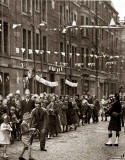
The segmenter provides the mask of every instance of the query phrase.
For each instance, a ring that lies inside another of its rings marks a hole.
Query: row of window
[[[32,50],[33,48],[33,44],[35,48],[35,50],[44,50],[43,57],[43,61],[46,62],[47,62],[46,49],[47,51],[47,40],[46,36],[43,36],[39,33],[35,33],[34,37],[33,34],[31,30],[29,30],[23,29],[22,38],[22,47],[25,48],[25,53],[24,51],[23,56],[24,60],[26,58],[31,59],[33,58],[33,54],[29,54],[29,50]],[[39,60],[39,58],[40,57],[36,56],[36,60]],[[33,40],[34,38],[34,42]]]
[[[40,1],[42,0],[22,0],[22,12],[26,14],[31,15],[34,9],[33,10],[33,6],[35,6],[35,11],[41,13],[42,19],[44,21],[46,21],[47,16],[46,18],[47,9],[46,11],[47,3],[47,1],[45,0]]]
[[[34,9],[35,11],[41,13],[42,19],[44,21],[46,21],[46,11],[47,13],[46,9],[47,5],[46,7],[47,3],[47,1],[45,0],[21,0],[21,9],[22,13],[27,14],[25,15],[30,15],[31,16],[33,12]],[[7,0],[0,0],[0,3],[9,7],[9,3],[11,3],[11,1]],[[15,5],[17,5],[18,1],[17,1]],[[34,5],[35,8],[33,8]]]
[[[63,24],[67,25],[71,22],[76,21],[77,23],[77,11],[73,10],[75,11],[70,12],[70,10],[68,6],[66,6],[60,5],[60,18],[59,16],[60,21],[60,25],[65,25]]]
[[[43,19],[44,20],[46,20],[46,14],[47,0],[21,0],[22,12],[26,14],[32,14],[33,8],[34,5],[35,7],[35,11],[40,12],[42,11]],[[60,5],[60,25],[64,24],[66,22],[67,25],[68,23],[73,21],[73,20],[77,21],[77,11],[72,11],[71,13],[69,6],[67,5]],[[109,9],[105,3],[106,2],[98,2],[97,6],[98,13],[101,18],[104,19],[105,19],[106,22],[109,22],[111,19],[111,17],[115,17],[114,18],[117,22],[117,14],[116,14],[110,9]],[[81,1],[81,4],[83,4],[87,6],[91,9],[95,11],[96,9],[96,3],[97,3],[96,1],[92,1],[86,0],[85,1]],[[2,3],[8,6],[9,4],[9,0],[0,0],[0,3]],[[55,9],[55,0],[52,0],[52,8]]]
[[[98,30],[98,34],[99,40],[101,40],[102,45],[103,43],[108,47],[106,48],[110,48],[110,46],[113,50],[113,47],[117,48],[118,40],[118,38],[115,38],[116,34],[116,32],[114,33],[108,32],[107,30],[102,29]],[[90,34],[91,36],[92,43],[93,42],[95,42],[96,38],[96,29],[92,29],[85,28],[81,29],[81,38],[90,38]],[[91,22],[90,24],[89,18],[85,16],[81,16],[81,25],[94,25],[94,22]],[[78,30],[74,29],[70,29],[71,33],[70,31],[71,35],[69,36],[76,37],[78,36]]]
[[[33,1],[31,0],[21,0],[22,10],[22,12],[27,13],[32,13],[32,9]],[[34,0],[35,4],[35,10],[40,12],[40,8],[41,2],[40,0]],[[0,3],[4,4],[8,6],[9,6],[9,0],[0,0]],[[42,5],[46,3],[46,0],[42,0]]]
[[[23,29],[22,32],[22,47],[26,49],[23,55],[25,59],[26,58],[31,59],[33,58],[33,54],[29,54],[26,52],[33,48],[33,38],[32,31],[30,30]],[[3,53],[8,54],[8,23],[0,21],[0,25],[1,23],[3,27],[2,30],[1,32],[0,30],[0,52]],[[40,36],[40,33],[36,33],[35,36],[35,49],[38,50],[42,50],[46,51],[47,47],[47,40],[46,36]],[[67,46],[67,53],[72,53],[72,59],[70,59],[70,56],[66,57],[67,61],[67,62],[71,63],[71,66],[74,67],[74,64],[78,62],[78,57],[76,55],[77,51],[77,47],[71,46],[70,47],[68,43]],[[111,37],[110,42],[109,44],[108,32],[106,32],[107,34],[105,39],[104,42],[106,42],[107,46],[110,46],[112,48],[115,46],[113,45],[117,46],[118,40],[117,38],[115,43],[113,35]],[[60,53],[64,51],[64,45],[62,41],[60,44]],[[45,63],[47,60],[46,54],[44,51],[43,56],[44,54],[43,59]],[[63,55],[61,53],[61,62],[65,62],[65,59]],[[104,39],[103,34],[104,34],[102,31],[102,39]],[[88,55],[88,50],[86,50],[86,54]],[[36,60],[39,60],[39,57],[36,57]],[[88,62],[85,63],[88,64]],[[83,49],[82,52],[83,54]]]
[[[116,35],[116,33],[117,32],[113,33],[107,31],[103,29],[99,29],[101,30],[98,30],[98,38],[99,36],[101,41],[102,39],[102,43],[106,43],[107,48],[111,47],[113,50],[113,47],[117,48],[118,40],[118,38],[115,39],[114,33]],[[92,42],[94,42],[96,38],[96,29],[91,29],[83,28],[85,29],[81,29],[81,37],[89,37],[90,35],[91,32],[91,36]],[[91,23],[89,22],[89,18],[85,16],[81,16],[81,25],[90,25],[88,24],[94,25],[94,22]]]
[[[76,62],[77,64],[79,61],[79,59],[77,55],[76,56],[77,51],[77,47],[76,47],[72,45],[70,46],[68,43],[66,46],[66,53],[69,53],[65,55],[67,57],[64,57],[61,53],[64,52],[64,43],[62,42],[60,42],[60,59],[61,62],[65,62],[69,64],[71,66],[69,67],[74,67]],[[72,55],[69,54],[72,53]]]
[[[76,55],[78,48],[73,46],[72,45],[70,49],[69,47],[69,43],[67,46],[66,53],[67,51],[66,58],[61,55],[61,62],[66,62],[70,65],[69,66],[73,68],[74,66],[75,68],[75,64],[78,63],[82,63],[84,67],[90,68],[95,70],[96,68],[97,60],[95,56],[97,54],[93,51],[91,51],[91,55],[93,56],[90,56],[90,52],[88,48],[87,47],[81,48],[81,52],[79,57],[77,56]],[[104,65],[106,64],[106,62],[110,61],[110,59],[106,57],[102,57],[104,56],[100,57],[98,61],[99,61],[98,64],[99,62],[98,67],[98,69],[103,71],[104,70],[110,71],[112,72],[117,71],[117,67],[119,66],[115,65],[110,66],[106,65],[108,66]],[[64,49],[63,44],[61,41],[60,46],[60,52],[63,52]],[[90,64],[95,64],[93,65],[88,65]],[[69,54],[72,53],[72,56]]]
[[[33,32],[30,30],[23,29],[22,32],[22,48],[25,48],[25,53],[24,51],[23,58],[26,59],[31,59],[33,58],[33,54],[29,54],[29,50],[32,50],[33,48],[33,42],[35,46],[35,50],[42,50],[46,51],[47,47],[47,40],[46,36],[40,36],[40,33],[36,33],[34,39],[34,43],[33,40]],[[8,34],[9,36],[8,29],[8,23],[0,20],[0,54],[3,55],[9,55],[9,50],[8,52],[9,44],[9,38]],[[46,56],[45,51],[43,54],[43,59],[45,63],[47,59]],[[16,41],[16,47],[18,47]],[[36,56],[36,60],[37,59],[39,60],[39,56],[38,59]]]
[[[97,9],[97,13],[99,17],[100,16],[103,20],[104,19],[106,23],[109,23],[112,17],[116,20],[114,21],[117,21],[117,15],[112,9],[108,7],[106,3],[110,3],[109,2],[97,1],[84,0],[80,1],[81,5],[84,5],[91,9],[92,11],[96,12]],[[75,11],[71,12],[69,6],[67,5],[63,5],[65,6],[60,6],[60,24],[62,24],[64,18],[66,21],[66,24],[70,23],[69,22],[70,19],[72,23],[73,20],[77,21],[77,12]],[[64,14],[64,17],[63,16]]]
[[[96,12],[96,9],[98,14],[102,19],[106,20],[104,21],[109,23],[112,17],[114,17],[114,18],[117,22],[117,14],[112,11],[112,9],[108,7],[106,3],[111,3],[107,1],[108,2],[100,1],[94,1],[86,0],[84,1],[85,0],[81,1],[81,4],[86,6],[92,10],[92,11]]]

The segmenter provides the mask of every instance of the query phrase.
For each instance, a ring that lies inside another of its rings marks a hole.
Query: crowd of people
[[[0,121],[1,129],[6,130],[8,123],[9,125],[7,132],[10,137],[10,141],[5,142],[5,140],[0,140],[0,144],[4,144],[4,151],[3,155],[5,158],[7,157],[6,150],[9,143],[13,144],[15,140],[22,140],[25,145],[23,151],[20,156],[19,160],[23,160],[23,154],[27,148],[28,145],[29,149],[29,159],[32,160],[31,153],[29,145],[31,145],[34,137],[38,137],[40,140],[40,148],[42,151],[46,151],[45,147],[46,137],[49,139],[53,137],[58,136],[59,133],[63,132],[67,132],[71,130],[76,130],[78,126],[88,124],[90,124],[90,119],[92,118],[93,123],[98,123],[100,115],[103,122],[105,116],[105,121],[107,120],[107,116],[106,112],[112,101],[111,97],[109,102],[104,98],[100,101],[94,96],[86,95],[78,96],[80,95],[72,96],[67,95],[63,96],[59,96],[53,93],[49,94],[45,93],[41,93],[40,95],[30,93],[29,89],[26,89],[24,97],[21,97],[20,90],[17,90],[15,94],[11,93],[4,98],[0,95]],[[28,126],[26,122],[29,118],[31,120]],[[30,132],[30,140],[27,142],[28,137]]]

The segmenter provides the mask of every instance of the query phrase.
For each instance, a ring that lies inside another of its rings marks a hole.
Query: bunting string
[[[97,58],[104,58],[115,59],[119,59],[120,58],[125,59],[125,56],[121,55],[113,55],[103,54],[99,55],[95,54],[86,54],[88,55],[84,54],[84,57],[87,57],[94,58],[92,57]],[[35,53],[39,55],[45,53],[45,52],[50,55],[51,54],[55,54],[56,55],[61,54],[62,56],[66,56],[66,54],[70,56],[71,58],[73,54],[73,53],[68,53],[56,51],[52,51],[48,50],[47,51],[41,50],[36,49],[35,52]],[[19,54],[20,52],[23,53],[27,50],[25,48],[21,48],[20,50],[20,48],[16,48],[16,53]],[[28,54],[33,54],[33,50],[32,49],[28,49]],[[79,53],[74,53],[74,54],[79,57],[81,54]]]

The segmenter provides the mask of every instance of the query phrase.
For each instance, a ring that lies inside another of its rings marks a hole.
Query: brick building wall
[[[94,1],[86,1],[78,2],[66,0],[62,1],[46,0],[30,0],[32,1],[24,0],[8,0],[8,5],[4,4],[4,1],[0,1],[0,22],[2,22],[2,31],[0,31],[0,53],[0,72],[7,80],[7,72],[9,75],[9,82],[7,82],[9,91],[5,91],[5,87],[4,86],[6,82],[2,82],[0,86],[3,87],[3,95],[5,95],[9,92],[15,92],[16,89],[20,89],[22,94],[24,90],[24,85],[23,83],[25,79],[24,75],[27,74],[28,70],[32,69],[34,75],[37,74],[42,75],[42,77],[50,81],[58,81],[59,87],[51,88],[34,81],[34,78],[30,79],[30,84],[28,85],[33,93],[37,92],[39,93],[44,91],[48,92],[54,92],[60,95],[63,94],[81,94],[89,92],[89,93],[96,94],[96,90],[97,86],[96,81],[96,66],[90,66],[91,63],[96,64],[96,55],[99,54],[100,58],[99,59],[98,73],[99,83],[99,91],[100,97],[110,94],[111,92],[115,93],[117,83],[116,79],[113,80],[114,88],[113,90],[110,89],[111,84],[110,79],[114,73],[112,68],[106,68],[105,64],[107,61],[104,55],[117,55],[116,40],[116,30],[109,31],[105,30],[98,30],[99,42],[99,53],[96,52],[96,29],[85,29],[73,28],[67,30],[66,34],[62,34],[63,29],[67,26],[71,25],[74,20],[77,25],[96,25],[96,8],[98,11],[98,25],[109,25],[112,16],[117,23],[117,16],[118,14],[112,6],[107,2],[97,2],[97,9]],[[78,87],[76,88],[69,87],[64,84],[66,78],[67,79],[73,82],[78,82]],[[47,22],[47,26],[40,26],[43,21]],[[14,24],[22,24],[17,27],[14,27]],[[75,65],[79,63],[83,65],[80,67]],[[65,56],[61,54],[62,52],[66,55]],[[24,53],[21,49],[25,49]],[[69,56],[71,52],[73,56]],[[7,52],[5,46],[7,46]],[[40,51],[44,50],[44,52]]]

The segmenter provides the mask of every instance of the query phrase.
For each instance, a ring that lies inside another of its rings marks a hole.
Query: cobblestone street
[[[61,134],[57,137],[49,140],[47,140],[46,149],[47,147],[47,152],[41,152],[39,149],[39,142],[34,142],[32,147],[33,151],[33,157],[37,160],[43,160],[41,159],[48,160],[108,160],[112,158],[114,158],[114,159],[119,157],[125,153],[125,142],[124,144],[125,139],[125,135],[122,128],[122,130],[120,140],[120,146],[118,147],[107,147],[103,144],[106,142],[107,138],[107,127],[108,123],[106,122],[100,122],[97,124],[92,124],[81,127],[78,128],[77,131],[71,131],[67,133]],[[22,144],[19,142],[15,142],[15,144],[10,146],[8,149],[9,156],[9,160],[17,160],[22,147]],[[27,154],[24,156],[27,157]]]

